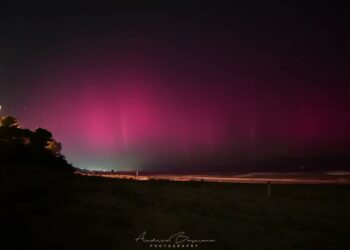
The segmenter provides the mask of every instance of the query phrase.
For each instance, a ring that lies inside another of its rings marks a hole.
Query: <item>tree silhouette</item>
[[[59,156],[61,152],[62,148],[62,147],[61,143],[57,142],[57,141],[53,139],[49,141],[48,142],[48,143],[46,147],[45,148],[54,154],[54,155]]]
[[[43,128],[39,128],[34,131],[20,128],[17,119],[11,116],[5,116],[0,118],[0,161],[3,162],[19,162],[18,161],[30,163],[44,163],[49,166],[68,166],[70,170],[72,166],[67,163],[63,155],[61,155],[62,145],[54,139],[51,132]]]
[[[0,126],[2,127],[6,127],[8,128],[13,127],[17,128],[19,126],[18,122],[16,118],[12,116],[5,116],[0,118]]]
[[[32,144],[36,147],[41,149],[45,148],[48,144],[48,142],[52,140],[52,133],[47,130],[42,128],[39,128],[35,130],[31,139]]]

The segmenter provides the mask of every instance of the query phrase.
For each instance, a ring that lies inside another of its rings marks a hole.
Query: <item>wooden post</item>
[[[269,211],[270,204],[271,190],[271,183],[269,180],[267,183],[267,210]]]

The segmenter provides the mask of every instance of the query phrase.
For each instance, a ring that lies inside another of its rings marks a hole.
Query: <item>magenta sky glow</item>
[[[0,84],[0,102],[5,112],[17,116],[24,127],[35,128],[40,126],[49,129],[63,145],[63,152],[69,161],[80,168],[129,169],[173,168],[209,164],[202,169],[218,169],[221,163],[230,171],[243,162],[294,157],[337,157],[348,153],[350,146],[350,116],[348,58],[348,24],[329,14],[346,10],[338,5],[332,5],[336,12],[329,11],[330,6],[319,6],[319,10],[304,4],[300,13],[296,8],[284,4],[262,5],[252,11],[250,4],[241,3],[237,8],[223,4],[202,3],[198,4],[165,3],[149,8],[117,1],[113,9],[101,4],[74,7],[70,9],[57,7],[54,11],[42,12],[24,8],[21,18],[10,19],[0,40],[0,80],[6,84]]]
[[[36,80],[41,82],[40,87],[31,89],[31,95],[37,92],[40,98],[27,98],[26,105],[30,108],[20,116],[24,126],[35,127],[45,125],[64,146],[64,153],[77,167],[129,169],[139,168],[142,162],[161,155],[182,156],[224,154],[231,149],[234,157],[270,155],[296,154],[313,150],[317,152],[330,145],[341,145],[349,135],[346,129],[349,124],[349,120],[342,109],[341,102],[333,103],[333,97],[326,93],[300,89],[290,92],[286,89],[259,93],[260,89],[254,87],[256,79],[243,80],[230,75],[226,76],[227,82],[223,78],[214,83],[209,79],[205,84],[201,85],[202,78],[186,77],[184,81],[194,82],[194,84],[175,84],[171,78],[164,77],[161,67],[157,70],[148,66],[117,70],[106,76],[104,71],[84,69],[84,62],[66,67],[59,67],[47,76]],[[108,67],[117,68],[117,61]]]

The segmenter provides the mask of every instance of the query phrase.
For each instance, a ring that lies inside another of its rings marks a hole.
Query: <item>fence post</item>
[[[267,183],[267,209],[269,213],[270,204],[271,190],[271,183],[269,180]]]

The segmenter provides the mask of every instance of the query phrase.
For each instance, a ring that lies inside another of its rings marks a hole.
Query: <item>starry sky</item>
[[[350,147],[349,54],[350,34],[346,1],[304,1],[248,1],[229,3],[225,1],[97,1],[46,3],[0,3],[0,95],[1,113],[15,115],[23,127],[44,127],[51,131],[56,139],[63,143],[63,154],[77,167],[91,169],[195,171],[234,171],[245,166],[275,161],[280,170],[286,167],[284,159],[313,159],[316,163],[325,159],[342,159],[347,157]],[[328,166],[336,164],[328,160]]]

